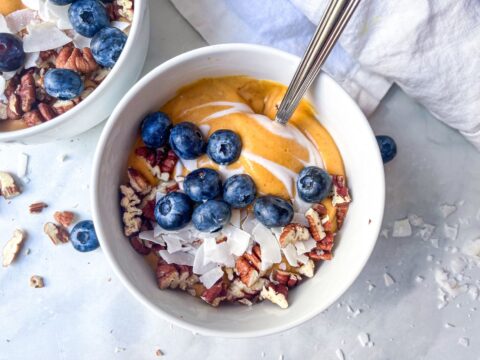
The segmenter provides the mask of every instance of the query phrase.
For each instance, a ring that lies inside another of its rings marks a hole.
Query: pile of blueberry
[[[229,177],[223,184],[217,171],[209,168],[200,168],[186,175],[184,183],[184,192],[171,192],[157,202],[154,213],[156,220],[161,227],[168,230],[177,230],[185,226],[191,221],[198,230],[204,232],[216,232],[229,222],[232,208],[237,209],[244,208],[252,204],[255,217],[263,224],[268,227],[285,226],[291,222],[294,212],[292,205],[280,197],[269,195],[256,198],[257,190],[254,182],[248,174],[239,174]],[[165,113],[155,112],[147,116],[143,121],[141,127],[141,137],[146,146],[153,148],[160,148],[168,143],[179,158],[187,160],[196,159],[205,152],[212,161],[220,165],[227,165],[236,161],[240,156],[242,145],[241,140],[238,135],[229,130],[216,130],[206,142],[200,130],[195,124],[188,122],[182,122],[173,127],[169,118]],[[308,202],[319,202],[329,194],[332,184],[331,177],[323,170],[317,167],[305,167],[300,174],[297,183],[298,192],[302,199]]]
[[[120,56],[128,37],[120,30],[111,26],[106,9],[102,2],[98,0],[50,0],[56,5],[64,6],[71,4],[68,13],[72,27],[80,35],[91,38],[91,51],[96,62],[106,68],[112,68]],[[45,75],[44,84],[45,90],[49,95],[62,100],[69,100],[79,96],[83,90],[84,86],[81,76],[74,71],[66,69],[49,69]],[[6,33],[0,33],[0,72],[16,71],[25,64],[25,54],[22,41],[19,37]]]

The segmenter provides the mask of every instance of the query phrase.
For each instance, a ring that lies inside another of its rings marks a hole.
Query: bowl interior
[[[203,77],[234,75],[247,75],[261,79],[268,79],[288,85],[298,63],[298,58],[270,48],[249,45],[227,44],[198,49],[175,58],[161,65],[146,76],[125,96],[112,115],[101,137],[94,165],[92,195],[95,225],[104,251],[129,290],[147,306],[176,324],[207,335],[240,337],[266,335],[298,325],[319,313],[333,303],[352,283],[358,275],[368,259],[376,241],[382,220],[384,201],[384,180],[383,167],[374,135],[365,118],[351,98],[328,75],[322,74],[312,87],[309,96],[317,108],[320,121],[332,134],[343,156],[353,199],[346,222],[339,236],[333,260],[322,264],[313,278],[304,282],[289,294],[290,309],[283,310],[270,303],[262,303],[252,307],[226,306],[216,309],[197,299],[178,291],[160,291],[157,287],[153,273],[144,260],[131,247],[123,234],[118,202],[118,187],[125,175],[127,155],[134,141],[136,132],[142,118],[148,113],[156,110],[176,93],[178,88]]]

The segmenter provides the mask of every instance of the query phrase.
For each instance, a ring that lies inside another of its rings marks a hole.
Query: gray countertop
[[[303,325],[281,334],[256,339],[242,340],[203,337],[173,326],[152,314],[132,297],[113,274],[101,250],[85,254],[77,253],[70,246],[53,247],[41,232],[41,226],[55,209],[74,209],[82,219],[90,217],[88,194],[91,158],[103,124],[75,139],[39,146],[0,145],[0,168],[15,172],[17,153],[29,154],[29,168],[23,194],[9,204],[0,200],[0,244],[5,243],[15,227],[23,227],[30,235],[24,247],[32,250],[28,256],[24,251],[14,265],[0,271],[0,359],[23,359],[40,357],[47,359],[156,359],[155,351],[160,348],[166,359],[341,359],[341,352],[345,359],[480,359],[480,328],[478,291],[480,262],[464,249],[471,241],[480,238],[480,157],[478,152],[457,133],[436,120],[394,86],[370,120],[375,133],[392,135],[398,143],[398,156],[386,166],[386,207],[383,232],[365,269],[351,288],[327,311]],[[204,45],[203,41],[166,0],[152,1],[152,44],[144,73],[161,62],[184,51]],[[392,237],[392,229],[395,221],[409,217],[414,225],[412,237]],[[44,214],[33,216],[27,213],[28,204],[40,200],[47,201],[50,206]],[[45,276],[46,288],[31,289],[27,280],[34,274]],[[455,205],[457,210],[446,218],[442,215],[441,204]],[[425,223],[436,227],[429,240],[425,232]],[[362,347],[361,340],[367,336],[371,343]],[[65,162],[58,159],[67,154]],[[423,217],[422,221],[412,215]]]

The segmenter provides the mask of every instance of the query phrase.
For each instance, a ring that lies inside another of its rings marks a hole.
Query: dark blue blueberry
[[[386,163],[394,159],[397,153],[397,147],[394,139],[388,136],[384,135],[378,135],[380,136],[376,136],[377,141],[380,151],[383,162],[384,163]]]
[[[110,68],[114,66],[121,54],[127,40],[127,35],[117,28],[109,27],[104,27],[92,38],[90,45],[94,59],[103,67]]]
[[[75,225],[71,232],[70,236],[70,240],[72,244],[75,249],[81,252],[88,252],[94,250],[99,247],[99,242],[95,230],[93,222],[90,220],[86,220],[80,222]]]
[[[279,197],[268,195],[260,197],[255,201],[254,206],[254,214],[257,220],[267,227],[275,227],[284,226],[291,223],[294,213],[293,207],[290,203]]]
[[[237,174],[239,175],[234,175],[227,179],[224,185],[223,194],[223,200],[229,204],[234,208],[244,208],[249,205],[254,201],[256,194],[256,186],[253,180],[249,175],[245,174]]]
[[[215,232],[221,229],[230,220],[231,214],[231,210],[228,204],[222,201],[214,200],[208,200],[208,201],[200,205],[194,210],[192,218],[193,223],[196,229],[203,232]]]
[[[81,35],[91,38],[103,28],[109,26],[109,19],[104,5],[99,0],[76,0],[70,7],[68,13],[70,22],[74,30]]]
[[[207,148],[207,155],[216,163],[222,165],[227,165],[232,163],[236,161],[239,157],[241,152],[242,144],[240,138],[237,134],[230,130],[216,130],[210,137],[208,141]]]
[[[82,93],[84,87],[83,82],[80,76],[75,72],[71,70],[65,69],[49,69],[45,75],[44,80],[44,84],[45,90],[47,94],[53,97],[63,100],[69,100],[74,98],[78,96]]]
[[[154,215],[157,222],[161,227],[167,230],[177,230],[183,228],[191,219],[193,209],[192,202],[186,194],[178,192],[171,192],[159,200],[156,205],[154,211]]]
[[[51,0],[49,1],[55,5],[62,6],[63,6],[71,4],[77,0]]]
[[[221,191],[221,180],[219,174],[215,170],[207,168],[200,168],[195,170],[187,175],[184,182],[184,190],[191,199],[196,202],[201,202],[207,200],[213,199],[220,195]]]
[[[306,167],[301,171],[297,180],[297,190],[301,199],[307,202],[311,203],[315,203],[319,202],[329,195],[332,184],[332,180],[330,175],[324,170],[320,168],[314,166]]]
[[[170,134],[169,143],[174,152],[182,159],[195,159],[204,153],[205,149],[205,142],[199,128],[191,122],[183,122],[173,127]]]
[[[141,127],[141,133],[142,139],[146,146],[152,148],[157,148],[162,147],[166,143],[168,139],[171,126],[171,122],[167,114],[160,112],[155,112],[146,116],[143,120]]]
[[[15,71],[23,65],[25,61],[25,53],[23,49],[23,44],[20,38],[14,35],[7,33],[0,33],[0,72],[6,72]]]

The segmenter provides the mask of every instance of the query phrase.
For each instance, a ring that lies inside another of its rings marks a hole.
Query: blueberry
[[[76,0],[70,7],[68,11],[69,20],[74,30],[81,35],[91,38],[102,28],[109,26],[109,19],[104,5],[99,0]]]
[[[65,69],[51,69],[46,72],[44,79],[44,84],[45,90],[48,95],[52,96],[61,100],[69,100],[74,98],[78,96],[82,93],[84,87],[83,82],[80,76],[75,72],[71,70]]]
[[[383,162],[384,163],[386,163],[394,159],[397,153],[397,147],[395,142],[394,139],[388,136],[384,135],[378,135],[380,136],[376,136],[377,141],[380,151]]]
[[[15,71],[23,65],[25,61],[25,53],[23,49],[23,44],[20,38],[14,35],[7,33],[0,33],[0,72],[6,72]]]
[[[141,136],[143,141],[147,147],[154,148],[159,148],[163,146],[168,141],[169,134],[171,127],[171,123],[170,119],[166,113],[160,112],[155,112],[146,116],[143,120],[141,127]]]
[[[121,54],[127,40],[127,36],[119,29],[111,27],[105,27],[96,34],[91,41],[90,47],[95,60],[104,67],[110,68],[114,66]]]
[[[80,222],[75,225],[71,232],[70,236],[70,240],[73,246],[77,251],[84,252],[88,252],[94,250],[99,247],[99,242],[95,230],[93,222],[90,220],[86,220]]]
[[[221,180],[219,174],[215,170],[207,168],[200,168],[195,170],[187,175],[184,182],[184,190],[187,194],[193,201],[200,202],[207,200],[213,199],[220,195],[221,191]]]
[[[223,194],[223,200],[229,204],[234,208],[244,208],[249,205],[254,201],[256,194],[256,186],[253,180],[249,175],[245,174],[238,174],[232,176],[228,178],[224,185]]]
[[[174,152],[182,159],[195,159],[205,152],[205,142],[199,128],[191,122],[183,122],[173,127],[170,134],[169,143]]]
[[[49,1],[55,5],[62,6],[71,4],[77,0],[51,0]]]
[[[228,204],[222,201],[214,200],[208,200],[208,201],[200,205],[194,210],[192,218],[193,223],[196,229],[203,232],[215,232],[221,229],[229,221],[231,216],[231,212],[230,208]]]
[[[216,130],[210,137],[208,141],[207,148],[207,155],[216,163],[222,165],[227,165],[232,163],[238,159],[240,155],[242,146],[240,138],[237,134],[230,130]]]
[[[267,227],[275,227],[284,226],[290,223],[292,220],[294,213],[293,207],[290,203],[279,197],[269,195],[260,197],[255,201],[254,206],[254,214],[257,220]]]
[[[186,194],[178,192],[171,192],[159,200],[155,206],[154,215],[157,222],[161,227],[167,230],[177,230],[183,228],[191,219],[193,208],[191,201]]]
[[[307,202],[312,203],[317,203],[327,197],[331,189],[332,184],[332,180],[330,175],[324,170],[320,168],[314,166],[306,167],[301,171],[297,180],[297,190],[301,199]]]

